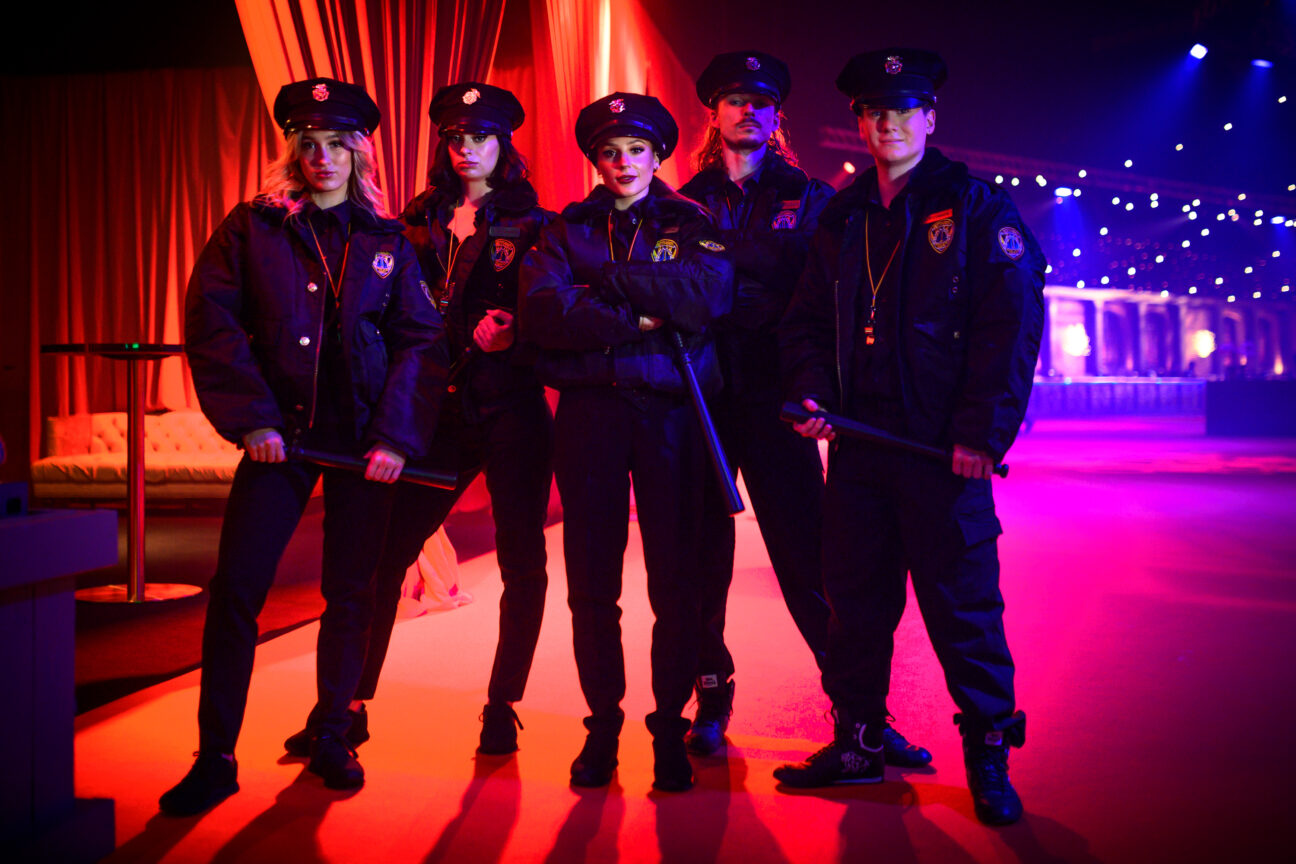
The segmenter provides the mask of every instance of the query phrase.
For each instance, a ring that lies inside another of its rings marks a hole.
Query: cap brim
[[[874,108],[900,110],[916,108],[925,105],[932,106],[936,103],[934,95],[909,94],[884,94],[876,96],[858,97],[852,102],[853,111],[858,114],[866,108]]]

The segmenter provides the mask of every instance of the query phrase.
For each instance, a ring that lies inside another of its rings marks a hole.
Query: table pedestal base
[[[179,599],[201,593],[202,587],[193,585],[177,583],[145,583],[143,595],[132,600],[129,596],[129,585],[108,585],[77,590],[74,595],[78,601],[101,603],[117,603],[162,601]]]

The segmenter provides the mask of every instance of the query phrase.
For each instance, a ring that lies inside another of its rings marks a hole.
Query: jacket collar
[[[538,206],[538,196],[533,186],[525,179],[491,191],[484,200],[481,210],[490,215],[497,212],[512,216],[520,216]],[[425,225],[430,212],[443,221],[448,221],[449,215],[458,202],[458,197],[450,195],[446,190],[436,187],[430,187],[409,202],[399,218],[403,222],[412,226]]]
[[[398,221],[377,216],[365,208],[352,203],[350,216],[353,232],[375,233],[379,234],[394,233],[403,233],[404,226]],[[251,205],[252,209],[271,220],[284,225],[302,222],[303,210],[295,215],[290,215],[285,208],[258,197],[252,200]]]
[[[965,164],[949,160],[936,147],[928,147],[922,159],[913,171],[905,188],[910,197],[921,195],[934,188],[944,187],[966,178],[968,172]],[[873,166],[861,174],[850,184],[834,195],[825,208],[820,220],[821,224],[838,227],[846,222],[852,212],[862,209],[875,194],[877,187],[877,168]]]
[[[655,176],[650,183],[648,193],[638,206],[645,219],[657,217],[681,217],[705,212],[704,208],[696,202],[686,197]],[[562,215],[567,222],[582,222],[605,216],[614,208],[615,196],[601,183],[593,189],[583,201],[570,204],[563,210]]]
[[[796,186],[798,195],[801,186],[808,181],[808,175],[799,168],[792,166],[779,153],[768,151],[752,181],[757,188],[773,187],[783,189],[789,186]],[[719,193],[729,181],[727,173],[722,164],[701,171],[683,187],[691,196],[700,198]]]

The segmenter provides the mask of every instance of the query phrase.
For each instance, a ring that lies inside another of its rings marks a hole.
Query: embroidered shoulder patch
[[[512,262],[515,258],[516,250],[515,245],[508,239],[498,238],[494,240],[492,254],[494,269],[498,272],[505,270]]]
[[[651,260],[655,262],[660,262],[674,260],[678,254],[678,244],[674,240],[662,238],[658,240],[654,246],[651,255]]]
[[[392,272],[394,265],[394,256],[389,252],[379,252],[375,254],[372,263],[372,267],[375,273],[381,278],[387,278]]]
[[[703,248],[713,252],[721,252],[725,251],[725,247],[723,244],[710,240],[700,240],[699,245]]]
[[[929,227],[928,234],[929,243],[934,251],[938,253],[944,253],[951,245],[955,231],[955,222],[951,219],[947,218],[939,221]]]
[[[1000,229],[998,233],[998,242],[1001,249],[1010,259],[1017,260],[1021,258],[1025,251],[1024,239],[1020,231],[1013,227],[1007,226]]]

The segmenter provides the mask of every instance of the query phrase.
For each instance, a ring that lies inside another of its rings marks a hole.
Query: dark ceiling
[[[937,0],[887,3],[828,0],[641,0],[688,70],[700,70],[714,52],[752,47],[777,54],[792,66],[795,87],[786,107],[794,140],[810,172],[831,177],[850,154],[819,146],[827,127],[849,130],[853,117],[831,83],[847,58],[858,51],[898,44],[928,47],[940,51],[950,64],[951,80],[942,91],[936,144],[1118,171],[1129,158],[1139,174],[1263,194],[1289,195],[1285,186],[1296,181],[1296,48],[1296,0],[1133,0],[1045,4],[1018,0]],[[0,73],[53,74],[183,66],[250,65],[233,0],[146,1],[126,4],[82,3],[32,4],[7,26]],[[1196,41],[1211,49],[1203,61],[1188,61],[1187,49]],[[1250,64],[1257,57],[1273,61],[1273,68],[1259,70]]]

